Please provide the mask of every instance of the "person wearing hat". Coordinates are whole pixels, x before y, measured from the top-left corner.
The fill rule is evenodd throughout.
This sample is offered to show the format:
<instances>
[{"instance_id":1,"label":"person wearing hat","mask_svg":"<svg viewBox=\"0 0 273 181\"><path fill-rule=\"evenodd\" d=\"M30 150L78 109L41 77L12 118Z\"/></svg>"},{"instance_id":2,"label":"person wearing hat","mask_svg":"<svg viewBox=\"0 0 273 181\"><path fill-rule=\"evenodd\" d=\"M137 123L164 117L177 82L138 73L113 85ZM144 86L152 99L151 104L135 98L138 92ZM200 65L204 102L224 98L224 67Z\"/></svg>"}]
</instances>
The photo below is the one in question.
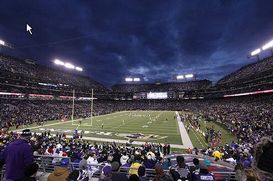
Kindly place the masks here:
<instances>
[{"instance_id":1,"label":"person wearing hat","mask_svg":"<svg viewBox=\"0 0 273 181\"><path fill-rule=\"evenodd\" d=\"M33 163L33 152L31 146L29 145L29 141L31 137L31 133L29 129L25 129L20 136L20 138L9 144L5 149L3 155L2 162L6 164L6 168L5 172L6 180L18 180L22 179L26 176L24 172L27 167Z\"/></svg>"},{"instance_id":2,"label":"person wearing hat","mask_svg":"<svg viewBox=\"0 0 273 181\"><path fill-rule=\"evenodd\" d=\"M71 171L67 168L69 163L69 160L65 158L66 159L62 159L61 164L61 166L59 166L55 167L53 173L51 173L48 177L47 181L65 181L68 176L69 176L70 172Z\"/></svg>"},{"instance_id":3,"label":"person wearing hat","mask_svg":"<svg viewBox=\"0 0 273 181\"><path fill-rule=\"evenodd\" d=\"M200 162L199 166L200 170L199 172L195 172L193 175L193 181L215 181L214 175L208 171L208 167L207 166L204 162Z\"/></svg>"},{"instance_id":4,"label":"person wearing hat","mask_svg":"<svg viewBox=\"0 0 273 181\"><path fill-rule=\"evenodd\" d=\"M112 181L111 176L112 178L112 167L109 165L107 165L103 167L102 170L101 176L99 180L100 181Z\"/></svg>"}]
</instances>

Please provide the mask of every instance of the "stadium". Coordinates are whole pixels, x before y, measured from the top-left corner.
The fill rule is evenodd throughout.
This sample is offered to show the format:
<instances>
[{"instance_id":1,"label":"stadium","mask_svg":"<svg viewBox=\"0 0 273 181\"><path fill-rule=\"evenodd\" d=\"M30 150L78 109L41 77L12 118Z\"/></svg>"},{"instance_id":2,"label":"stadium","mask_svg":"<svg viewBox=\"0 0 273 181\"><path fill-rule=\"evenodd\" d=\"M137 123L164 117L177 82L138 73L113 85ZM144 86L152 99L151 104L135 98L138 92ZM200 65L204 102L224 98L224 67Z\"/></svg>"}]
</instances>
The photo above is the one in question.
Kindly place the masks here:
<instances>
[{"instance_id":1,"label":"stadium","mask_svg":"<svg viewBox=\"0 0 273 181\"><path fill-rule=\"evenodd\" d=\"M268 181L273 180L273 155L272 115L273 109L273 39L263 44L255 40L255 45L260 48L238 55L246 62L232 67L229 73L221 73L221 77L216 80L208 78L194 69L176 72L169 71L167 66L160 70L170 79L161 79L156 76L147 81L147 69L137 72L123 73L110 84L106 83L108 78L100 76L99 81L88 72L96 68L96 63L74 61L75 64L63 57L45 61L42 54L50 55L60 50L72 41L85 41L90 36L83 36L45 43L39 42L30 46L17 46L21 40L0 39L0 145L1 180L61 180L84 180L118 180L197 181L205 180L216 181L226 180L235 181L247 180ZM27 23L27 34L35 39L35 31ZM111 68L113 64L104 62L102 66ZM107 71L102 68L99 75L107 75ZM116 77L118 71L109 76ZM135 26L142 31L143 26ZM0 25L0 37L3 32ZM39 58L24 58L33 56ZM142 63L141 67L148 64Z\"/></svg>"}]
</instances>

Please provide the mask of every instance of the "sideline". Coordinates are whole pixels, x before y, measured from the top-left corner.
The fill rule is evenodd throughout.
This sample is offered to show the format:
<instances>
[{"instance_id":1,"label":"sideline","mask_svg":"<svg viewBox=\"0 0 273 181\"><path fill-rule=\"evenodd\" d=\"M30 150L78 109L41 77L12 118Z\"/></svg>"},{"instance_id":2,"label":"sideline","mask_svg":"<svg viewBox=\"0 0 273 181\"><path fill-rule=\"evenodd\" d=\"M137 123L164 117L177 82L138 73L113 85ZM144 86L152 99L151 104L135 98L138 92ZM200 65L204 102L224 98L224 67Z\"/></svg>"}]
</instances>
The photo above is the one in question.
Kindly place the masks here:
<instances>
[{"instance_id":1,"label":"sideline","mask_svg":"<svg viewBox=\"0 0 273 181\"><path fill-rule=\"evenodd\" d=\"M179 111L174 112L176 113L178 125L179 129L182 142L183 146L187 149L188 148L194 148L190 138L185 128L184 124L181 120L181 118L178 112Z\"/></svg>"}]
</instances>

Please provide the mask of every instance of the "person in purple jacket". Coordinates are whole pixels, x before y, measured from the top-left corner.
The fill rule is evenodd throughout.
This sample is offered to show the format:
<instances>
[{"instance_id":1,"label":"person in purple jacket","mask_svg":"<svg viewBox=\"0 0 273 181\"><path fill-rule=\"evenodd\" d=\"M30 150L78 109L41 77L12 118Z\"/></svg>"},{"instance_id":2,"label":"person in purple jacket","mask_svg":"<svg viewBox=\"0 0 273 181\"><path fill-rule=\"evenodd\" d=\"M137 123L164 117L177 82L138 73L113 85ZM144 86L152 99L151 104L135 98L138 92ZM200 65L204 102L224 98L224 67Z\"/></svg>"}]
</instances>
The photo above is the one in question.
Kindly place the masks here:
<instances>
[{"instance_id":1,"label":"person in purple jacket","mask_svg":"<svg viewBox=\"0 0 273 181\"><path fill-rule=\"evenodd\" d=\"M9 144L5 149L3 155L3 162L5 163L6 167L5 174L6 180L11 180L15 181L20 180L25 177L25 176L24 172L27 166L33 163L33 154L31 146L28 143L30 139L31 135L31 133L29 129L24 129L26 130L23 130L21 135L20 138Z\"/></svg>"}]
</instances>

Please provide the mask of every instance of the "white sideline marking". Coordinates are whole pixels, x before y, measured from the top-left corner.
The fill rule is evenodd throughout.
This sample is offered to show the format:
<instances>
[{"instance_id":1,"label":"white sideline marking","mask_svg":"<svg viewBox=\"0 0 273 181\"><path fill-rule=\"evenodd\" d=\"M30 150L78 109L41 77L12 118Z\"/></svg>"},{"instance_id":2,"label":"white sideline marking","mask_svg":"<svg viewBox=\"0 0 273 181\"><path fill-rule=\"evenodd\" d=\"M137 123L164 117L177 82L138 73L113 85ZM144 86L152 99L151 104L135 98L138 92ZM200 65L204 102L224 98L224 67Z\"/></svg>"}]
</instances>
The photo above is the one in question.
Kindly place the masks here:
<instances>
[{"instance_id":1,"label":"white sideline marking","mask_svg":"<svg viewBox=\"0 0 273 181\"><path fill-rule=\"evenodd\" d=\"M176 113L178 125L179 129L182 142L183 146L187 148L193 148L193 145L188 134L182 121L181 122L181 118L178 112L176 110L175 114Z\"/></svg>"}]
</instances>

